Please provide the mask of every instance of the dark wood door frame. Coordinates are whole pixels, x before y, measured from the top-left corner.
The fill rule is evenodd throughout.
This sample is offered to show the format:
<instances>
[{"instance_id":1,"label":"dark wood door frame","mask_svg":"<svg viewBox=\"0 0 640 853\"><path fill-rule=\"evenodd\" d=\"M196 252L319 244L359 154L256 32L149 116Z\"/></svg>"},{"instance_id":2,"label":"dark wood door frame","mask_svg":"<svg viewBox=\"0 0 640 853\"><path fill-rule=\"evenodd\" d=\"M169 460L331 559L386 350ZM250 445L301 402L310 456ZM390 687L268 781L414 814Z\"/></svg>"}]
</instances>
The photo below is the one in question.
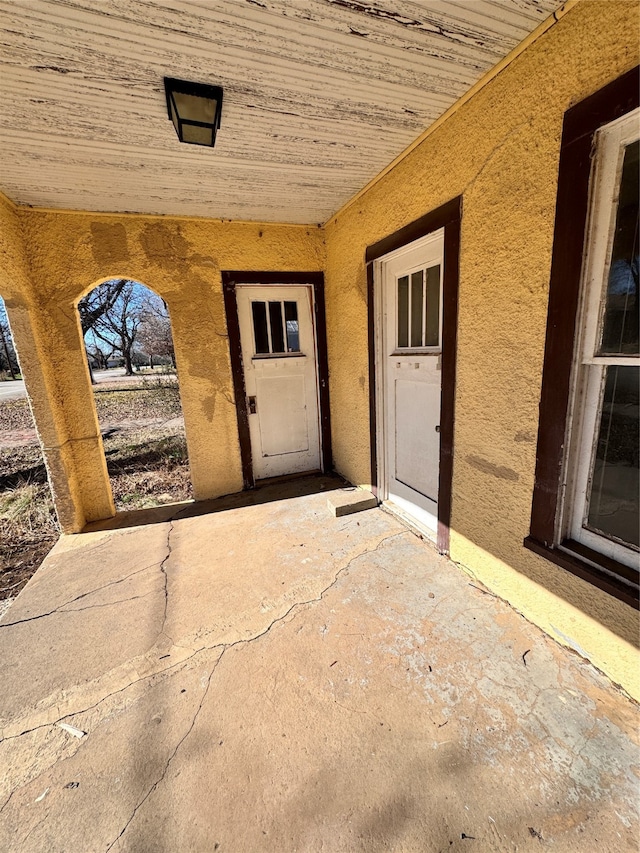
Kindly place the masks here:
<instances>
[{"instance_id":1,"label":"dark wood door frame","mask_svg":"<svg viewBox=\"0 0 640 853\"><path fill-rule=\"evenodd\" d=\"M253 471L251 446L238 313L236 285L294 285L311 287L313 292L314 316L319 396L320 432L322 471L326 474L333 469L332 460L326 325L324 285L323 272L221 271L222 285L228 332L233 385L235 398L244 489L255 487Z\"/></svg>"},{"instance_id":2,"label":"dark wood door frame","mask_svg":"<svg viewBox=\"0 0 640 853\"><path fill-rule=\"evenodd\" d=\"M462 210L462 197L456 197L442 206L368 247L365 256L367 267L368 299L369 382L371 469L371 480L374 493L378 496L377 433L376 414L376 338L374 296L374 262L388 254L444 227L443 327L441 391L440 443L437 546L441 553L448 554L449 550L452 490L454 423L458 310L460 229Z\"/></svg>"}]
</instances>

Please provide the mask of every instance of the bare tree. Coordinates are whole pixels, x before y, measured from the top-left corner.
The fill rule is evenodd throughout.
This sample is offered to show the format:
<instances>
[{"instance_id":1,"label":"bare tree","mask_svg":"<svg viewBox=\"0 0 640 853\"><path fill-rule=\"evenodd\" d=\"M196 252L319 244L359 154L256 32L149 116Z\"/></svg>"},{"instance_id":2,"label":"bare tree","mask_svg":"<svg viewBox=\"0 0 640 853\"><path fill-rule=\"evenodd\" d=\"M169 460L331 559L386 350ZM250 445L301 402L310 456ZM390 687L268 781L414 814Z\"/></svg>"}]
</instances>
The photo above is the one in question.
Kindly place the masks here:
<instances>
[{"instance_id":1,"label":"bare tree","mask_svg":"<svg viewBox=\"0 0 640 853\"><path fill-rule=\"evenodd\" d=\"M95 327L102 317L114 307L127 283L127 279L114 279L103 283L95 288L78 303L78 307L83 335Z\"/></svg>"},{"instance_id":2,"label":"bare tree","mask_svg":"<svg viewBox=\"0 0 640 853\"><path fill-rule=\"evenodd\" d=\"M152 293L147 293L142 304L142 321L139 327L137 336L139 348L150 358L150 366L153 367L153 356L169 358L173 367L175 368L175 354L168 311L164 300Z\"/></svg>"},{"instance_id":3,"label":"bare tree","mask_svg":"<svg viewBox=\"0 0 640 853\"><path fill-rule=\"evenodd\" d=\"M95 342L91 344L85 343L86 350L89 357L91 368L91 361L95 362L98 368L105 371L108 367L109 361L114 355L116 350L114 346L105 344L104 342L99 343Z\"/></svg>"},{"instance_id":4,"label":"bare tree","mask_svg":"<svg viewBox=\"0 0 640 853\"><path fill-rule=\"evenodd\" d=\"M127 279L114 279L105 282L95 288L78 303L78 308L83 336L87 342L87 335L96 329L106 315L114 308L127 282ZM102 354L95 340L90 344L86 343L91 384L95 384L91 363L91 356L100 364L98 353ZM110 343L112 356L114 350Z\"/></svg>"},{"instance_id":5,"label":"bare tree","mask_svg":"<svg viewBox=\"0 0 640 853\"><path fill-rule=\"evenodd\" d=\"M141 286L130 280L125 280L119 294L108 310L104 311L91 328L92 335L108 346L120 352L124 361L126 375L133 375L133 364L132 360L133 350L137 335L143 316L141 290Z\"/></svg>"}]
</instances>

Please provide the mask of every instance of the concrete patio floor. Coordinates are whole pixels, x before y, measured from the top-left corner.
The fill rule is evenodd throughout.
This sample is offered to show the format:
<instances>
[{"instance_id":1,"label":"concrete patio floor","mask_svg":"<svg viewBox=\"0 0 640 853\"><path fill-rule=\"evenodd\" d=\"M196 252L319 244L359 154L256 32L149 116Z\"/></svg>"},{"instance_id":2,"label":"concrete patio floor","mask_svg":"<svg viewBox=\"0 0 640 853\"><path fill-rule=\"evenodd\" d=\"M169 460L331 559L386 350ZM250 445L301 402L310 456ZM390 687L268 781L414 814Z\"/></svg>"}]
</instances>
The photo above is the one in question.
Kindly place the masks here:
<instances>
[{"instance_id":1,"label":"concrete patio floor","mask_svg":"<svg viewBox=\"0 0 640 853\"><path fill-rule=\"evenodd\" d=\"M587 663L555 643L378 508L338 519L328 514L327 493L341 484L329 478L316 478L211 503L208 507L167 508L147 513L148 526L132 526L141 516L118 521L126 526L62 538L0 623L0 851L101 851L241 853L305 851L629 851L638 849L638 708Z\"/></svg>"}]
</instances>

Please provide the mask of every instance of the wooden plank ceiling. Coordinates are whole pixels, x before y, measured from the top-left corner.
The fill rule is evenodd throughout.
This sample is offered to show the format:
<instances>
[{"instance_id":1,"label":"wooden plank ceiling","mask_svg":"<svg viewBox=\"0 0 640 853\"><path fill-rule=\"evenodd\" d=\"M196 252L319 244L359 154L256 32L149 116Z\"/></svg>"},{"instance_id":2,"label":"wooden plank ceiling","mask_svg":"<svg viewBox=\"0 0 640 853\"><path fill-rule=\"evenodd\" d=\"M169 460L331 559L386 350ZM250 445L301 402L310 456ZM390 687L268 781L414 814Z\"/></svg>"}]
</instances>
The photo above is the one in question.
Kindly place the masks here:
<instances>
[{"instance_id":1,"label":"wooden plank ceiling","mask_svg":"<svg viewBox=\"0 0 640 853\"><path fill-rule=\"evenodd\" d=\"M0 115L0 189L17 202L41 207L188 215L230 219L308 223L323 222L379 172L495 64L562 4L559 0L163 0L0 0L0 69L2 88ZM214 150L179 143L166 113L163 80L164 75L224 86L222 124Z\"/></svg>"}]
</instances>

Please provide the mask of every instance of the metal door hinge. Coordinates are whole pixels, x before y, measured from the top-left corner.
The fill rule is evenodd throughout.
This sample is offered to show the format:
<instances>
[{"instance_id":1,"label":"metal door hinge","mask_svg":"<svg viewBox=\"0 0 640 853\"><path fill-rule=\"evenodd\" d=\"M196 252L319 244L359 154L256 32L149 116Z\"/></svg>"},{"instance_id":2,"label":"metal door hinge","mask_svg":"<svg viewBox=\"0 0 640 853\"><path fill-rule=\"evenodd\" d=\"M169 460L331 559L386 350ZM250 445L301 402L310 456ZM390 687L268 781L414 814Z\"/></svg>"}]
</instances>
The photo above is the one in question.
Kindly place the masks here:
<instances>
[{"instance_id":1,"label":"metal door hinge","mask_svg":"<svg viewBox=\"0 0 640 853\"><path fill-rule=\"evenodd\" d=\"M251 396L247 398L247 402L249 413L250 414L256 414L256 398L255 396Z\"/></svg>"}]
</instances>

